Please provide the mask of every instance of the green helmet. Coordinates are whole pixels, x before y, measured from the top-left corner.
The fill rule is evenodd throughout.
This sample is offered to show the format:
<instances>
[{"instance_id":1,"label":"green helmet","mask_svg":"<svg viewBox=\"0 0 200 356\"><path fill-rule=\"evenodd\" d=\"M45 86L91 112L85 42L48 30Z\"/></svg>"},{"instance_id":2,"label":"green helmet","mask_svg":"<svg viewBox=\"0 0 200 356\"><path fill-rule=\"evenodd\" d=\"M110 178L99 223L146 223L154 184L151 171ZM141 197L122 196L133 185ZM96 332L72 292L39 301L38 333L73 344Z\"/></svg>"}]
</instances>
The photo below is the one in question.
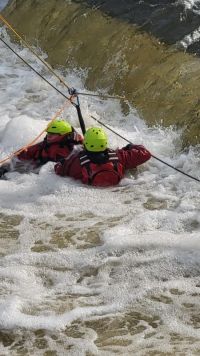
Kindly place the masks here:
<instances>
[{"instance_id":1,"label":"green helmet","mask_svg":"<svg viewBox=\"0 0 200 356\"><path fill-rule=\"evenodd\" d=\"M93 127L89 129L88 129L85 134L84 137L84 145L87 150L93 152L101 152L106 150L108 142L107 136L103 129L102 129L98 127Z\"/></svg>"},{"instance_id":2,"label":"green helmet","mask_svg":"<svg viewBox=\"0 0 200 356\"><path fill-rule=\"evenodd\" d=\"M47 127L46 132L49 133L64 135L64 134L71 133L72 131L72 127L67 121L61 120L55 119L57 120L52 121Z\"/></svg>"}]
</instances>

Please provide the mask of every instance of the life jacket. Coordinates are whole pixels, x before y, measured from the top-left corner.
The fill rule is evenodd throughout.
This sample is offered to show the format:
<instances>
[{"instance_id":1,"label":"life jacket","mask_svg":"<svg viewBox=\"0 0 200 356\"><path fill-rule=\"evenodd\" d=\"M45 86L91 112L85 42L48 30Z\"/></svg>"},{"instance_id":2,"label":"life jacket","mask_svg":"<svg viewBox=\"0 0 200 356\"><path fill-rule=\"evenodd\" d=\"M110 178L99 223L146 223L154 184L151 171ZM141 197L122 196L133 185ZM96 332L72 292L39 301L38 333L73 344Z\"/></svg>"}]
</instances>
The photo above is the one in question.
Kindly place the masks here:
<instances>
[{"instance_id":1,"label":"life jacket","mask_svg":"<svg viewBox=\"0 0 200 356\"><path fill-rule=\"evenodd\" d=\"M80 164L82 168L82 182L90 185L104 187L117 185L123 177L123 167L119 160L117 155L115 151L110 150L106 150L104 162L98 162L98 158L94 160L90 157L90 153L83 151L79 154ZM97 158L99 153L96 153Z\"/></svg>"},{"instance_id":2,"label":"life jacket","mask_svg":"<svg viewBox=\"0 0 200 356\"><path fill-rule=\"evenodd\" d=\"M82 143L79 139L79 134L77 134L74 130L73 132L69 134L64 136L61 140L57 142L49 143L47 142L47 138L45 137L38 152L37 158L40 162L40 164L44 164L48 162L48 161L52 161L52 157L49 154L50 146L51 148L51 152L54 151L55 153L56 154L58 147L62 149L66 149L66 157L73 149L74 145L78 145L78 144ZM63 159L63 158L64 157L60 158Z\"/></svg>"}]
</instances>

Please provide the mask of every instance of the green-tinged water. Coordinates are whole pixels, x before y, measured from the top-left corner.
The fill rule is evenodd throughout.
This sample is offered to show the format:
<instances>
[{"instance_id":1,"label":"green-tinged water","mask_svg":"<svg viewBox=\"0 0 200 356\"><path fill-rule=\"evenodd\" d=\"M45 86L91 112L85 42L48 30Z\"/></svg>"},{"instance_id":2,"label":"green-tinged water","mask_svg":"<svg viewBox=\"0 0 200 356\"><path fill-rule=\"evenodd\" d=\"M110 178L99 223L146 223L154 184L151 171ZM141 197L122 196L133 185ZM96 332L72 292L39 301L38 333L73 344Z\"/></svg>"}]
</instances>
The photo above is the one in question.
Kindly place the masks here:
<instances>
[{"instance_id":1,"label":"green-tinged water","mask_svg":"<svg viewBox=\"0 0 200 356\"><path fill-rule=\"evenodd\" d=\"M134 105L149 124L176 125L184 129L184 144L195 144L199 142L200 132L200 125L199 118L200 112L199 101L200 79L200 60L194 56L177 51L171 47L166 46L147 34L141 32L134 26L114 18L109 17L95 7L89 7L83 2L59 0L38 1L28 0L12 1L4 12L5 16L16 29L31 43L41 47L48 55L48 62L52 64L54 68L61 66L68 69L76 67L87 70L86 87L92 90L105 89L114 94L124 95ZM71 87L74 83L68 83Z\"/></svg>"},{"instance_id":2,"label":"green-tinged water","mask_svg":"<svg viewBox=\"0 0 200 356\"><path fill-rule=\"evenodd\" d=\"M3 256L14 251L15 251L16 247L18 243L19 231L17 230L17 226L21 223L22 217L21 216L13 215L8 216L1 213L0 216L0 256Z\"/></svg>"},{"instance_id":3,"label":"green-tinged water","mask_svg":"<svg viewBox=\"0 0 200 356\"><path fill-rule=\"evenodd\" d=\"M200 196L199 183L182 175L153 158L134 171L127 172L119 186L102 189L89 186L65 177L59 177L54 174L54 164L50 162L42 166L39 175L25 171L7 173L7 179L0 182L0 356L115 356L196 356L200 355L200 294L199 233L200 229L199 206ZM113 17L109 17L97 8L88 6L81 1L50 0L46 1L17 0L10 2L4 14L26 39L48 54L48 60L58 72L66 74L67 84L79 83L82 90L87 89L125 95L133 105L129 115L124 114L129 106L121 106L115 101L105 101L92 97L80 97L82 110L87 126L91 123L89 116L94 112L121 134L134 143L143 144L154 154L191 175L200 178L200 158L198 146L183 150L179 131L161 126L174 124L185 129L184 134L185 144L198 142L200 127L198 120L199 110L199 58L180 52L159 42L134 26ZM48 120L63 103L63 99L30 71L19 59L0 43L1 54L1 97L0 153L2 158L36 136L46 125ZM66 108L62 117L67 118L74 127L79 129L75 109L71 106ZM122 147L123 141L108 131L110 147ZM34 66L36 58L27 51L21 51L13 42L13 47ZM155 127L149 127L136 115L135 106L150 125L161 124ZM53 76L49 75L48 79L55 83Z\"/></svg>"},{"instance_id":4,"label":"green-tinged water","mask_svg":"<svg viewBox=\"0 0 200 356\"><path fill-rule=\"evenodd\" d=\"M199 355L200 351L199 331L200 323L199 306L200 284L197 264L184 266L180 255L185 252L179 247L177 252L169 247L164 248L148 237L148 245L133 236L129 242L130 246L122 244L116 234L116 245L104 246L102 239L103 234L110 229L116 229L123 217L109 217L101 219L91 212L73 216L61 213L46 222L39 219L24 220L19 216L1 215L1 230L0 249L7 245L1 271L1 296L13 309L13 326L0 330L1 355L26 356L30 355L53 356L62 355L87 356L102 355L100 356L119 355L158 356L189 355ZM116 311L109 310L102 314L100 309L105 307L105 302L115 303L116 299ZM65 317L76 310L80 312L78 318L71 322ZM195 261L195 252L184 256L185 261ZM35 293L29 301L30 289L35 287ZM94 314L83 315L90 308L95 310ZM144 209L156 209L152 202ZM6 312L3 316L4 326L7 326ZM174 280L174 270L178 274ZM57 328L55 322L60 321ZM123 306L121 310L120 299Z\"/></svg>"}]
</instances>

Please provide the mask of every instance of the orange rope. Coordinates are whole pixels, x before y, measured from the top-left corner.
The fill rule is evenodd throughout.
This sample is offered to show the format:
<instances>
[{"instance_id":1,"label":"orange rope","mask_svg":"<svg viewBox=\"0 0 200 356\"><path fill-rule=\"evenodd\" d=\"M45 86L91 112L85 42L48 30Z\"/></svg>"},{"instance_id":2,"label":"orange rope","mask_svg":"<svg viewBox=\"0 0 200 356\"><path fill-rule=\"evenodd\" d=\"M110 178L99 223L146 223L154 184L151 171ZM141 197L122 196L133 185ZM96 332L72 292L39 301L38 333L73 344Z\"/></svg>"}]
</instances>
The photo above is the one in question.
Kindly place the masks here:
<instances>
[{"instance_id":1,"label":"orange rope","mask_svg":"<svg viewBox=\"0 0 200 356\"><path fill-rule=\"evenodd\" d=\"M48 63L39 56L31 47L16 31L0 13L0 19L6 26L8 28L19 38L26 47L28 47L31 52L46 66L49 70L63 85L69 89L69 87L60 76L55 73L55 72Z\"/></svg>"},{"instance_id":2,"label":"orange rope","mask_svg":"<svg viewBox=\"0 0 200 356\"><path fill-rule=\"evenodd\" d=\"M27 149L35 143L42 135L46 130L49 124L53 121L63 112L65 108L71 101L70 101L67 100L64 104L62 108L55 113L55 114L50 121L47 126L37 137L27 144L21 148L16 151L15 151L9 155L5 158L1 160L0 159L0 164L1 164L9 160L23 151L27 150ZM70 100L73 98L71 96Z\"/></svg>"},{"instance_id":3,"label":"orange rope","mask_svg":"<svg viewBox=\"0 0 200 356\"><path fill-rule=\"evenodd\" d=\"M56 74L49 64L39 56L37 54L25 40L20 36L8 22L0 13L0 19L7 27L8 28L21 40L23 44L25 44L34 55L48 68L51 73L55 75L55 76L63 85L69 89L69 87L60 76ZM9 160L23 151L28 149L28 147L32 146L42 135L46 130L48 128L45 128L37 137L26 145L16 151L15 151L2 160L0 160L0 164L1 164ZM74 103L73 102L74 95L71 95L67 102L65 102L65 103L61 109L56 112L56 113L50 121L49 124L54 120L58 117L57 116L61 114L66 106L70 103Z\"/></svg>"},{"instance_id":4,"label":"orange rope","mask_svg":"<svg viewBox=\"0 0 200 356\"><path fill-rule=\"evenodd\" d=\"M6 26L9 29L16 35L18 39L20 39L23 44L42 62L57 79L68 89L70 89L70 88L64 80L64 79L57 74L52 68L48 62L47 62L43 59L34 51L29 43L25 41L22 37L11 25L2 15L0 12L0 21L2 21ZM87 96L91 96L103 98L118 99L126 100L124 99L127 99L123 96L115 95L115 96L100 94L82 93L77 93L79 94Z\"/></svg>"}]
</instances>

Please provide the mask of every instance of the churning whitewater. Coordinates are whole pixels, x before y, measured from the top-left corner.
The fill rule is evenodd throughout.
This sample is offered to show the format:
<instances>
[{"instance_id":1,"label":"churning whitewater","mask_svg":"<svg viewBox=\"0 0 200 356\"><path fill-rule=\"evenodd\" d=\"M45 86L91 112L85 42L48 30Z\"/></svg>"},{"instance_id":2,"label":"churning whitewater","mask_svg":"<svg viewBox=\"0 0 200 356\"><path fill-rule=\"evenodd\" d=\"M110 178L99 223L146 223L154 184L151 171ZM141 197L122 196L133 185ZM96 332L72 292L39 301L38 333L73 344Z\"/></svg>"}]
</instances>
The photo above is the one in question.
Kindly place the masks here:
<instances>
[{"instance_id":1,"label":"churning whitewater","mask_svg":"<svg viewBox=\"0 0 200 356\"><path fill-rule=\"evenodd\" d=\"M199 248L200 216L199 212L200 184L152 159L135 172L130 172L118 187L106 189L91 188L69 178L62 178L55 175L53 162L44 165L38 174L22 174L14 172L7 173L7 180L0 180L0 243L1 251L0 274L0 319L1 335L0 355L17 355L21 349L38 355L57 350L57 354L83 355L90 354L111 355L117 352L124 355L146 355L150 352L178 352L183 351L200 352L200 314L199 310L200 280ZM0 109L1 113L0 130L0 158L2 159L15 150L28 143L44 129L57 110L61 108L64 102L62 97L38 77L0 42ZM181 133L174 128L147 127L134 108L130 107L127 116L122 111L119 101L80 96L81 107L86 126L97 125L90 116L94 115L135 144L143 144L155 155L188 173L200 178L200 155L198 146L181 151ZM13 44L4 30L0 30L8 43L26 60L62 91L62 86L48 73L28 50ZM69 72L65 68L61 74L69 85L86 92L83 84L88 73L76 70ZM80 132L76 111L72 105L67 107L62 115ZM111 148L127 144L110 132L107 131Z\"/></svg>"}]
</instances>

